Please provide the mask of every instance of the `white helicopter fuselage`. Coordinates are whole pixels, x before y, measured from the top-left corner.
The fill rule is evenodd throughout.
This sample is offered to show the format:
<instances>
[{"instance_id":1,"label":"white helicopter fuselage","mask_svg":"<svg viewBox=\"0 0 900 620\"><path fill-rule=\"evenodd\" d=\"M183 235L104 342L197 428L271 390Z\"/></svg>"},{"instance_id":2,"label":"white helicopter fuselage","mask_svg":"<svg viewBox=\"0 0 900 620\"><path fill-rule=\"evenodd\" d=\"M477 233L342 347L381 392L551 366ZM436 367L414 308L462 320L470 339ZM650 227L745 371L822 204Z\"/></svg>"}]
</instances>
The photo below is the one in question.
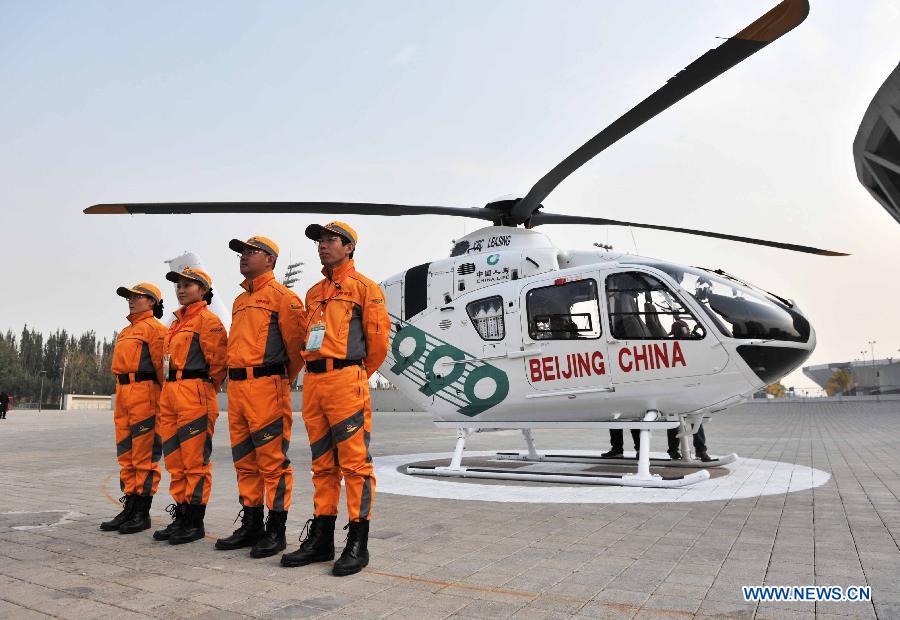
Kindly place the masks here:
<instances>
[{"instance_id":1,"label":"white helicopter fuselage","mask_svg":"<svg viewBox=\"0 0 900 620\"><path fill-rule=\"evenodd\" d=\"M601 251L561 251L542 233L532 230L494 226L480 229L457 241L451 256L407 270L382 282L392 323L391 348L380 372L437 421L465 424L469 422L591 422L639 420L653 409L668 416L712 414L734 405L798 367L815 348L815 332L793 303L714 273L638 256Z\"/></svg>"}]
</instances>

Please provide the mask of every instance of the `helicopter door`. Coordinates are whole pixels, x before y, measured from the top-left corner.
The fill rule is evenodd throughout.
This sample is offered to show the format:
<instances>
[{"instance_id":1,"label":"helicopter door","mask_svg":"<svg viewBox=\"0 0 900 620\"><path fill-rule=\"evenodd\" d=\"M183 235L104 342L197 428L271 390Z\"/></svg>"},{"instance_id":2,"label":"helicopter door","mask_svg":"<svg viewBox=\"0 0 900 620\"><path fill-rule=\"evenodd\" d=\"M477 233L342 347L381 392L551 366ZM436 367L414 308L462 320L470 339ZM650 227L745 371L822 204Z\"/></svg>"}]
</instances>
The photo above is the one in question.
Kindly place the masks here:
<instances>
[{"instance_id":1,"label":"helicopter door","mask_svg":"<svg viewBox=\"0 0 900 620\"><path fill-rule=\"evenodd\" d=\"M610 382L607 357L607 346L602 336L599 289L598 281L594 275L583 274L544 281L522 290L523 351L541 351L523 358L524 373L533 388L542 391L560 391L608 388Z\"/></svg>"},{"instance_id":2,"label":"helicopter door","mask_svg":"<svg viewBox=\"0 0 900 620\"><path fill-rule=\"evenodd\" d=\"M609 364L614 384L681 378L715 373L725 367L727 355L714 336L708 335L702 325L674 293L660 278L642 271L624 271L609 275L605 281L609 328Z\"/></svg>"}]
</instances>

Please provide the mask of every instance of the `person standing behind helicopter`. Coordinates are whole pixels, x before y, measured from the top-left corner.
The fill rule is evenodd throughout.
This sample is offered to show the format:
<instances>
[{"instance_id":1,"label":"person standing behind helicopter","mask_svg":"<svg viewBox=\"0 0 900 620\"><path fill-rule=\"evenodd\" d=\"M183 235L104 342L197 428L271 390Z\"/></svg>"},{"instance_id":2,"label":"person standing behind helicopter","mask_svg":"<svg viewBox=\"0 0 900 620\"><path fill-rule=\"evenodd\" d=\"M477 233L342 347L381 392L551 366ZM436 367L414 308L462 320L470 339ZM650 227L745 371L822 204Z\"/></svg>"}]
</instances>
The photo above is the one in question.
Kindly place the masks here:
<instances>
[{"instance_id":1,"label":"person standing behind helicopter","mask_svg":"<svg viewBox=\"0 0 900 620\"><path fill-rule=\"evenodd\" d=\"M205 537L204 519L212 482L212 467L210 460L214 428L218 413L217 393L225 376L227 337L222 321L207 308L213 297L211 277L201 270L187 267L180 272L168 272L166 279L176 283L176 295L182 307L175 312L176 319L166 333L163 363L166 379L160 399L159 427L165 466L171 477L170 490L174 503L167 508L173 519L169 525L153 534L154 540L167 540L171 544L185 544Z\"/></svg>"},{"instance_id":2,"label":"person standing behind helicopter","mask_svg":"<svg viewBox=\"0 0 900 620\"><path fill-rule=\"evenodd\" d=\"M101 523L100 529L104 531L118 531L122 534L131 534L150 528L149 510L160 479L159 458L162 440L156 430L156 420L162 375L162 355L166 327L157 320L163 314L163 303L159 289L153 284L142 282L130 287L119 287L116 294L128 300L128 325L119 333L113 352L111 369L117 380L114 416L117 457L120 467L120 487L124 495L120 500L123 504L123 510L111 520Z\"/></svg>"}]
</instances>

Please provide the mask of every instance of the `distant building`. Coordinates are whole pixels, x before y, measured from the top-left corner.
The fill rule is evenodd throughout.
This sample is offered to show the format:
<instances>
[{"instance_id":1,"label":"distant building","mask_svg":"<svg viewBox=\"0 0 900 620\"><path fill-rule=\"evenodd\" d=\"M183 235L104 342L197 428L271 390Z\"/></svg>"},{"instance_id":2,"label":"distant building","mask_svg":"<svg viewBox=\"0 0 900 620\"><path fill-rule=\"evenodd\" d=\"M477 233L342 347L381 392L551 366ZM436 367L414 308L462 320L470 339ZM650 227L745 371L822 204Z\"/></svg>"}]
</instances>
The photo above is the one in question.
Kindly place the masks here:
<instances>
[{"instance_id":1,"label":"distant building","mask_svg":"<svg viewBox=\"0 0 900 620\"><path fill-rule=\"evenodd\" d=\"M900 358L889 358L871 361L838 362L803 367L802 372L809 378L824 389L835 370L844 369L850 372L853 378L854 387L851 393L858 395L894 394L900 393Z\"/></svg>"}]
</instances>

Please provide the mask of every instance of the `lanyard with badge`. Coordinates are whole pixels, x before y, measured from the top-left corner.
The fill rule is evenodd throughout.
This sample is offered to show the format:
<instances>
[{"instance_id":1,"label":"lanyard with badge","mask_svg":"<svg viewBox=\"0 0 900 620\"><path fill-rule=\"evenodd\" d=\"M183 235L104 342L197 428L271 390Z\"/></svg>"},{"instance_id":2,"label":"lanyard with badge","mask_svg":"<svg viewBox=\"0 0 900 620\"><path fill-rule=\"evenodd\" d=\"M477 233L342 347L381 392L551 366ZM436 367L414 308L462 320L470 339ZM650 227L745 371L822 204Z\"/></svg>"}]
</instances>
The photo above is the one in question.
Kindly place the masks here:
<instances>
[{"instance_id":1,"label":"lanyard with badge","mask_svg":"<svg viewBox=\"0 0 900 620\"><path fill-rule=\"evenodd\" d=\"M334 282L336 291L329 297L325 299L325 290L326 282L322 281L322 297L319 309L319 319L310 329L306 345L306 351L316 351L320 350L323 344L326 333L325 310L328 302L335 298L341 290L341 286L338 282Z\"/></svg>"}]
</instances>

